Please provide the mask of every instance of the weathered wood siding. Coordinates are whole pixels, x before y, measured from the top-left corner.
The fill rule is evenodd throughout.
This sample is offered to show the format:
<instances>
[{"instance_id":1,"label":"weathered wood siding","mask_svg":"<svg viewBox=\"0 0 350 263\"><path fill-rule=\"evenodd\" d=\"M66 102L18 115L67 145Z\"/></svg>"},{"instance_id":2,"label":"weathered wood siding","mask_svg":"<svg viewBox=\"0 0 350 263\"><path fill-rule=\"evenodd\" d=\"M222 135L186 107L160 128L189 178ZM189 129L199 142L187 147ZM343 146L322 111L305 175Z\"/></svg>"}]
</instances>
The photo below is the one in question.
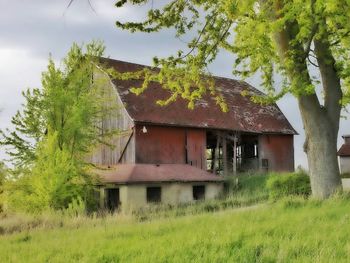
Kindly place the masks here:
<instances>
[{"instance_id":1,"label":"weathered wood siding","mask_svg":"<svg viewBox=\"0 0 350 263\"><path fill-rule=\"evenodd\" d=\"M289 172L294 171L294 139L293 135L260 135L259 138L259 155L260 169L262 166L262 159L268 159L268 171L287 171Z\"/></svg>"},{"instance_id":2,"label":"weathered wood siding","mask_svg":"<svg viewBox=\"0 0 350 263\"><path fill-rule=\"evenodd\" d=\"M202 129L190 129L186 131L187 137L186 147L187 151L187 162L193 166L195 166L200 169L207 170L206 157L206 131Z\"/></svg>"},{"instance_id":3,"label":"weathered wood siding","mask_svg":"<svg viewBox=\"0 0 350 263\"><path fill-rule=\"evenodd\" d=\"M176 127L166 127L162 126L137 124L135 129L136 141L136 163L172 164L188 164L206 170L206 160L205 156L206 142L206 134L205 130ZM148 132L144 133L143 131L144 126Z\"/></svg>"},{"instance_id":4,"label":"weathered wood siding","mask_svg":"<svg viewBox=\"0 0 350 263\"><path fill-rule=\"evenodd\" d=\"M135 163L135 142L134 125L133 121L128 114L114 86L111 82L108 76L106 76L103 72L96 70L94 77L94 81L100 81L105 89L106 101L107 106L115 106L114 112L104 117L101 121L100 125L102 133L106 133L110 131L119 131L118 134L112 136L108 141L111 146L104 145L100 145L94 149L89 157L91 162L97 165L115 165L119 163ZM124 150L124 153L122 157L121 156Z\"/></svg>"}]
</instances>

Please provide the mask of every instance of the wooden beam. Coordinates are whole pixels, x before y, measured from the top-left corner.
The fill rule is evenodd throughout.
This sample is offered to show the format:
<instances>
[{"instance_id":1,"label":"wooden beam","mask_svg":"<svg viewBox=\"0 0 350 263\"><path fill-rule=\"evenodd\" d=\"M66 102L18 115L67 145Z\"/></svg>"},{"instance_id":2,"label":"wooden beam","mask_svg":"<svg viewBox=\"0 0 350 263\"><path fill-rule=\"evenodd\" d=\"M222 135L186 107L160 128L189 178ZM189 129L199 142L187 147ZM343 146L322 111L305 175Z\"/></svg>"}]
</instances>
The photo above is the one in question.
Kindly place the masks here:
<instances>
[{"instance_id":1,"label":"wooden beam","mask_svg":"<svg viewBox=\"0 0 350 263\"><path fill-rule=\"evenodd\" d=\"M129 144L134 133L134 131L133 129L124 147L118 160L118 163L120 163L122 159L122 158L124 155Z\"/></svg>"},{"instance_id":2,"label":"wooden beam","mask_svg":"<svg viewBox=\"0 0 350 263\"><path fill-rule=\"evenodd\" d=\"M220 153L220 148L219 150L220 144L220 138L221 138L218 132L217 137L216 148L214 152L213 168L213 174L216 174L216 163L218 162ZM218 165L219 167L219 164Z\"/></svg>"},{"instance_id":3,"label":"wooden beam","mask_svg":"<svg viewBox=\"0 0 350 263\"><path fill-rule=\"evenodd\" d=\"M223 162L223 174L224 176L228 176L228 167L227 150L227 145L226 136L222 136L222 146L223 160L222 158Z\"/></svg>"},{"instance_id":4,"label":"wooden beam","mask_svg":"<svg viewBox=\"0 0 350 263\"><path fill-rule=\"evenodd\" d=\"M235 177L237 174L237 146L238 138L236 134L234 137L233 143L234 141L233 148L233 173Z\"/></svg>"}]
</instances>

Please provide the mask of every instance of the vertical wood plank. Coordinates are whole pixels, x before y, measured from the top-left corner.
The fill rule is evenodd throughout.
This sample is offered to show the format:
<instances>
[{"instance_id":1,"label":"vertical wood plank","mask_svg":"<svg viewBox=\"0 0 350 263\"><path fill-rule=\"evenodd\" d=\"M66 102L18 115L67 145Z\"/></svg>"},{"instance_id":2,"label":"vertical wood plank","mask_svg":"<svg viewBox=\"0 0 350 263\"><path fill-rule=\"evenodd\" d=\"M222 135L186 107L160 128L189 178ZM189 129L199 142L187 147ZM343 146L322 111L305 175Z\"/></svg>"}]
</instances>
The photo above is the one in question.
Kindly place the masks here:
<instances>
[{"instance_id":1,"label":"vertical wood plank","mask_svg":"<svg viewBox=\"0 0 350 263\"><path fill-rule=\"evenodd\" d=\"M223 134L222 139L222 145L223 161L223 175L226 176L228 175L228 168L227 151L227 147L226 134Z\"/></svg>"}]
</instances>

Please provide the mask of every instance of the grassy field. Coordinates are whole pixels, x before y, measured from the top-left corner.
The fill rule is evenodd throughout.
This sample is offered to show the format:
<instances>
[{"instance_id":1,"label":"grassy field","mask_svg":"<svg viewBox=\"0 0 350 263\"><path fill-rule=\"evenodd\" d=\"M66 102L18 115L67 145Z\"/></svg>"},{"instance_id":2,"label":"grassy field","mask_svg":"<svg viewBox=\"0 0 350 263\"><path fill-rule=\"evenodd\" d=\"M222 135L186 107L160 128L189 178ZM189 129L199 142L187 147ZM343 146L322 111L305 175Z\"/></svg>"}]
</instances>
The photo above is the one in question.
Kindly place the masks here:
<instances>
[{"instance_id":1,"label":"grassy field","mask_svg":"<svg viewBox=\"0 0 350 263\"><path fill-rule=\"evenodd\" d=\"M241 182L245 186L228 200L219 201L161 211L156 210L149 213L147 218L145 214L98 217L50 218L45 220L41 217L36 221L30 217L14 222L11 217L0 220L0 228L3 232L0 236L0 262L250 262L350 262L350 201L348 197L340 196L324 202L293 197L274 202L267 201L266 190L256 181L265 179L261 178ZM21 227L9 230L16 225ZM30 225L32 229L25 227Z\"/></svg>"},{"instance_id":2,"label":"grassy field","mask_svg":"<svg viewBox=\"0 0 350 263\"><path fill-rule=\"evenodd\" d=\"M147 221L148 222L99 221L86 219L78 224L50 229L40 229L0 236L0 262L7 262L350 262L350 202L346 200L332 200L321 203L314 201L304 201L297 199L288 199L277 203L260 205L247 208L233 209L219 212Z\"/></svg>"}]
</instances>

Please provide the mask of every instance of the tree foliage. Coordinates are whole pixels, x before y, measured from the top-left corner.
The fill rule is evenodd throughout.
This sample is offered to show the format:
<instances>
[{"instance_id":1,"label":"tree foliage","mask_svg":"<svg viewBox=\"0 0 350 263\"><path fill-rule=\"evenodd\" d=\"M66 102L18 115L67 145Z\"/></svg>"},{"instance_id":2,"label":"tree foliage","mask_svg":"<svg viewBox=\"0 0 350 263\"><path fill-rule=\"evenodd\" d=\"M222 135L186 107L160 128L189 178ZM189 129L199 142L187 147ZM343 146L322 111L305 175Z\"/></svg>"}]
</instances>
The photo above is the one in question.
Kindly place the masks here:
<instances>
[{"instance_id":1,"label":"tree foliage","mask_svg":"<svg viewBox=\"0 0 350 263\"><path fill-rule=\"evenodd\" d=\"M344 0L309 0L305 1L295 0L291 1L273 0L259 1L255 0L241 1L232 0L214 1L181 0L177 1L169 1L161 8L148 10L147 19L141 22L127 22L117 21L116 26L133 32L138 31L150 33L159 31L166 28L174 28L179 38L190 33L196 33L194 38L188 44L188 53L180 49L176 55L161 59L154 58L155 64L165 68L158 74L163 74L174 69L182 69L185 75L196 75L207 72L207 65L214 61L221 48L233 53L236 57L233 64L233 72L244 78L251 76L257 73L262 74L262 84L266 89L270 99L276 100L288 92L298 95L311 94L315 92L317 81L310 83L310 79L306 80L295 71L299 63L306 64L311 67L317 63L313 41L323 39L326 33L331 49L335 56L337 69L343 80L343 88L345 95L349 94L350 66L349 61L350 27L348 22L350 3ZM288 43L282 43L279 35L287 26L291 26L292 30ZM282 89L275 90L274 77L277 72L285 79ZM148 0L127 1L122 0L115 3L116 7L121 7L129 3L135 5L143 4L149 2ZM290 45L286 53L281 54L281 45ZM183 84L187 83L189 79L182 79ZM302 70L308 73L309 67ZM180 88L179 94L185 93ZM174 76L179 74L174 72Z\"/></svg>"},{"instance_id":2,"label":"tree foliage","mask_svg":"<svg viewBox=\"0 0 350 263\"><path fill-rule=\"evenodd\" d=\"M101 43L94 42L86 46L86 51L80 46L74 44L64 60L62 68L57 67L52 59L49 60L47 71L42 74L42 88L29 89L23 93L25 100L22 110L17 112L12 121L14 129L0 132L2 136L1 145L7 148L7 152L12 158L15 165L24 166L33 163L37 158L37 148L40 142L46 139L49 134L56 134L57 138L57 145L60 150L66 149L74 157L81 158L87 152L97 143L103 141L99 124L104 115L112 113L115 108L104 106L109 98L104 96L103 85L100 80L93 80L94 65L99 65L98 58L103 55L104 47Z\"/></svg>"},{"instance_id":3,"label":"tree foliage","mask_svg":"<svg viewBox=\"0 0 350 263\"><path fill-rule=\"evenodd\" d=\"M350 26L349 22L350 2L346 0L251 0L244 1L234 0L176 0L165 2L161 8L149 8L145 21L117 21L116 26L133 32L138 31L151 33L170 28L175 29L177 37L194 36L188 44L188 50L179 50L177 54L166 58L154 58L155 65L160 66L160 70L156 72L135 73L133 77L144 78L143 86L134 88L134 92L141 92L147 88L150 79L161 82L172 94L169 100L159 103L168 103L180 96L188 100L190 108L194 106L194 101L208 91L215 95L215 84L211 81L207 66L215 60L220 50L225 50L234 54L233 64L233 73L243 78L257 74L261 75L262 85L267 93L262 96L255 96L251 99L258 103L272 103L288 93L293 94L298 100L306 135L305 150L308 157L313 195L324 198L328 196L340 186L339 169L336 158L336 143L339 127L341 107L349 103L350 93ZM121 7L127 4L136 5L146 4L149 0L118 0L115 5ZM226 110L224 101L216 94L219 104ZM275 84L277 75L283 79L282 85Z\"/></svg>"},{"instance_id":4,"label":"tree foliage","mask_svg":"<svg viewBox=\"0 0 350 263\"><path fill-rule=\"evenodd\" d=\"M3 204L4 200L3 194L4 190L4 186L7 174L7 168L3 162L0 162L0 214L3 210Z\"/></svg>"},{"instance_id":5,"label":"tree foliage","mask_svg":"<svg viewBox=\"0 0 350 263\"><path fill-rule=\"evenodd\" d=\"M85 47L74 44L62 62L62 67L57 67L53 60L49 60L47 71L42 74L42 89L29 89L23 93L25 100L22 111L18 111L11 121L15 129L2 132L1 144L7 148L7 152L11 156L16 172L7 185L9 203L14 207L32 211L38 211L49 208L66 208L72 200L79 198L87 201L87 194L92 192L92 179L86 174L89 164L86 160L87 154L99 143L105 143L109 136L119 131L102 132L101 123L105 115L114 113L116 108L113 103L108 103L112 98L106 97L104 79L94 79L95 71L102 67L99 63L99 57L103 55L104 47L101 43L93 42Z\"/></svg>"}]
</instances>

